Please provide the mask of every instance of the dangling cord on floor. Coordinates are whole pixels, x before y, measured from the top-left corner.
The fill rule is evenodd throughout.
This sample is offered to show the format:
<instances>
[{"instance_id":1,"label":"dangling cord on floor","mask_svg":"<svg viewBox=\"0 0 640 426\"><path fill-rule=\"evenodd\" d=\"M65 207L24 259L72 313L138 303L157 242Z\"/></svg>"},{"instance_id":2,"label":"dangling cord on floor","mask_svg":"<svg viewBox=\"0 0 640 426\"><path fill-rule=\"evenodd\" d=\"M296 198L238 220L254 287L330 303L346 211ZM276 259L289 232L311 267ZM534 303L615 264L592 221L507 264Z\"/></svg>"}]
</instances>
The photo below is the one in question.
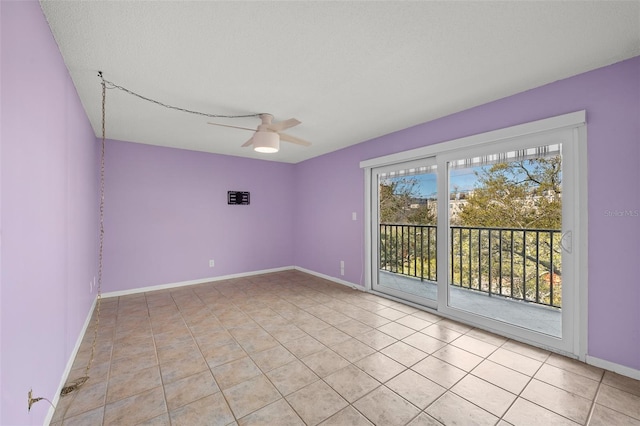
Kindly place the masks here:
<instances>
[{"instance_id":1,"label":"dangling cord on floor","mask_svg":"<svg viewBox=\"0 0 640 426\"><path fill-rule=\"evenodd\" d=\"M105 140L106 136L105 123L106 84L101 71L97 74L101 78L102 94L102 114L100 168L100 192L99 215L99 244L97 296L95 316L95 323L93 333L93 338L90 357L86 367L84 376L72 381L61 390L61 396L68 395L79 388L89 380L89 371L92 365L94 359L100 319L101 295L101 289L103 270L103 254L104 232L105 167Z\"/></svg>"}]
</instances>

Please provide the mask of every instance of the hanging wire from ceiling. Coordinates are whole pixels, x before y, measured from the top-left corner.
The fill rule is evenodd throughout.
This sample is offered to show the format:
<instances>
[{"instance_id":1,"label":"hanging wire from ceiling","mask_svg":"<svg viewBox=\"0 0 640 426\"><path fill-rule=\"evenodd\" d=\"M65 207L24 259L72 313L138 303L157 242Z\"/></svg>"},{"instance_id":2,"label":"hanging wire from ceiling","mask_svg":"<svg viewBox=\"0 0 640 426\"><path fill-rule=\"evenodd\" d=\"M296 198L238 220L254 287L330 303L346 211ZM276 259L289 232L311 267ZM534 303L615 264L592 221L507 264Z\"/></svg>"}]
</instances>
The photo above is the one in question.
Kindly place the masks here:
<instances>
[{"instance_id":1,"label":"hanging wire from ceiling","mask_svg":"<svg viewBox=\"0 0 640 426\"><path fill-rule=\"evenodd\" d=\"M197 115L213 118L241 118L260 117L261 113L255 113L240 115L212 114L196 111L167 104L144 96L122 86L116 84L104 78L102 71L98 71L98 75L101 79L104 86L108 89L115 89L120 90L133 96L146 101L157 105L166 108Z\"/></svg>"},{"instance_id":2,"label":"hanging wire from ceiling","mask_svg":"<svg viewBox=\"0 0 640 426\"><path fill-rule=\"evenodd\" d=\"M167 108L198 115L214 118L236 118L259 117L262 113L239 115L211 114L195 111L166 104L144 96L130 90L105 79L102 72L100 70L98 75L101 80L102 95L101 104L101 141L100 164L100 187L99 218L99 245L98 262L97 293L93 337L90 356L84 372L84 376L78 378L69 382L61 391L61 396L65 396L77 390L89 380L89 374L95 355L100 319L100 312L102 296L101 288L102 284L103 268L104 223L105 181L105 151L106 129L106 89L117 89L144 100L158 105Z\"/></svg>"},{"instance_id":3,"label":"hanging wire from ceiling","mask_svg":"<svg viewBox=\"0 0 640 426\"><path fill-rule=\"evenodd\" d=\"M95 355L100 319L100 314L102 295L101 288L102 284L103 270L104 224L105 183L105 164L106 116L106 81L103 80L101 84L102 88L101 113L102 122L101 129L100 174L100 185L99 194L100 198L99 205L99 244L98 257L97 292L93 336L90 356L85 369L83 376L68 383L61 391L61 396L67 395L73 392L86 383L89 379L89 374Z\"/></svg>"}]
</instances>

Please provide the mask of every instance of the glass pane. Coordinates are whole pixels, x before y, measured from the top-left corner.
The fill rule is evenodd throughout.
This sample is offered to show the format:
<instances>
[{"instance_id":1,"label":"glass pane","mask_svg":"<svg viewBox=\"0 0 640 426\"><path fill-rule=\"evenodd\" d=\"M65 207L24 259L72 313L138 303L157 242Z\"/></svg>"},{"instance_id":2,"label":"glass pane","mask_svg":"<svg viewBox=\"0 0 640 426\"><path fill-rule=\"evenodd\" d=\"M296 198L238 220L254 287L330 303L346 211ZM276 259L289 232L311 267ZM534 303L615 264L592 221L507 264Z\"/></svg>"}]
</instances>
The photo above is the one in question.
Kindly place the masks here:
<instances>
[{"instance_id":1,"label":"glass pane","mask_svg":"<svg viewBox=\"0 0 640 426\"><path fill-rule=\"evenodd\" d=\"M450 232L449 263L449 306L553 336L561 337L562 273L562 254L560 244L562 224L562 163L559 144L507 152L449 162L449 218Z\"/></svg>"},{"instance_id":2,"label":"glass pane","mask_svg":"<svg viewBox=\"0 0 640 426\"><path fill-rule=\"evenodd\" d=\"M379 219L378 264L378 290L419 302L419 299L437 300L436 266L436 243L437 201L436 166L425 166L416 168L400 169L378 175L378 215Z\"/></svg>"}]
</instances>

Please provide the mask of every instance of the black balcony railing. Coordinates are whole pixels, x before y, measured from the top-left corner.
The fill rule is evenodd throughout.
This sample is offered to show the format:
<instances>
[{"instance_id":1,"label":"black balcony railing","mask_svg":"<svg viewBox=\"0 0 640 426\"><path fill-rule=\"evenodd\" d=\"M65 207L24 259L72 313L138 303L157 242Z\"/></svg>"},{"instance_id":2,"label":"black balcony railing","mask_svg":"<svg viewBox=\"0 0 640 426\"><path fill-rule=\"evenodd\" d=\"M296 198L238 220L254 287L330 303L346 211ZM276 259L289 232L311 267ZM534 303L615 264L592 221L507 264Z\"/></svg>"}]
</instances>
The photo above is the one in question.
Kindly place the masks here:
<instances>
[{"instance_id":1,"label":"black balcony railing","mask_svg":"<svg viewBox=\"0 0 640 426\"><path fill-rule=\"evenodd\" d=\"M449 254L450 271L448 277L451 285L495 295L561 308L561 230L450 226L451 250ZM435 282L437 278L437 260L436 225L425 225L380 224L379 267L383 270Z\"/></svg>"}]
</instances>

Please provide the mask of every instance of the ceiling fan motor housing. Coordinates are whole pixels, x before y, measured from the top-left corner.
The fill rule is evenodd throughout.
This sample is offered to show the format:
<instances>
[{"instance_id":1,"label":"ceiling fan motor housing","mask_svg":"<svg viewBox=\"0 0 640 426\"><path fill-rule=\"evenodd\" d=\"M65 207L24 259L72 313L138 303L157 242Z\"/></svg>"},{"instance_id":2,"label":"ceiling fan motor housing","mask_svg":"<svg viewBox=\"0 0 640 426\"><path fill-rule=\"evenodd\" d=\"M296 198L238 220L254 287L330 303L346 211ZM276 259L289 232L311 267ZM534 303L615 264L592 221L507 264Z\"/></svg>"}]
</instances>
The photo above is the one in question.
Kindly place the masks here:
<instances>
[{"instance_id":1,"label":"ceiling fan motor housing","mask_svg":"<svg viewBox=\"0 0 640 426\"><path fill-rule=\"evenodd\" d=\"M258 152L265 153L273 153L278 152L279 148L280 140L278 133L270 131L257 130L253 137L253 142L254 150Z\"/></svg>"}]
</instances>

